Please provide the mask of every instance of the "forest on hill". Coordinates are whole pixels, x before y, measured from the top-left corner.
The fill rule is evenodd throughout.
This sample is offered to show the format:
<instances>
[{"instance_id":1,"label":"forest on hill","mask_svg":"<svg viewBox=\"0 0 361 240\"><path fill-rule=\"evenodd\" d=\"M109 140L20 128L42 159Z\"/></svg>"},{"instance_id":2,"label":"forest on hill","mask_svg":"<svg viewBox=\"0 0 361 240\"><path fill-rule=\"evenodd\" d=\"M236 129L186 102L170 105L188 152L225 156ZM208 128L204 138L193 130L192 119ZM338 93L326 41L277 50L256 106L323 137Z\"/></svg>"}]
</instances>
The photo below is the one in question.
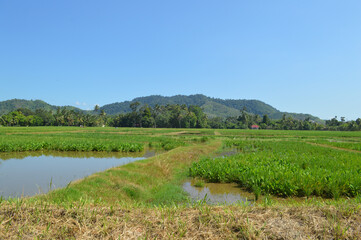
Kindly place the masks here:
<instances>
[{"instance_id":1,"label":"forest on hill","mask_svg":"<svg viewBox=\"0 0 361 240\"><path fill-rule=\"evenodd\" d=\"M231 117L239 117L240 111L244 110L248 113L262 116L266 115L271 119L275 120L280 119L285 115L298 120L302 120L309 119L318 123L324 124L325 122L317 117L307 114L282 112L271 106L259 100L234 100L230 99L226 100L208 97L200 94L194 95L179 95L168 97L157 95L136 98L131 101L118 102L97 107L108 115L116 115L124 113L129 113L133 110L129 107L131 103L139 102L142 105L147 105L153 108L156 106L164 106L178 104L178 105L195 106L199 106L208 117L211 118L220 117L224 119ZM64 108L68 110L72 110L79 112L87 113L96 115L98 113L93 110L84 110L71 106L60 107L52 105L40 100L31 100L14 99L0 102L0 115L6 114L19 108L26 109L33 111L40 109L55 112L60 108Z\"/></svg>"},{"instance_id":2,"label":"forest on hill","mask_svg":"<svg viewBox=\"0 0 361 240\"><path fill-rule=\"evenodd\" d=\"M179 95L168 97L157 95L136 98L131 101L118 102L102 106L98 106L100 110L104 110L107 115L114 115L131 112L130 104L133 103L138 102L142 105L147 105L154 108L156 105L162 106L178 104L178 105L195 106L199 106L209 118L220 117L225 119L228 117L237 117L241 111L245 109L249 114L256 114L261 116L266 115L273 120L280 119L285 115L299 120L309 119L318 123L324 124L325 122L317 117L307 114L282 112L271 106L259 100L234 100L230 99L226 100L208 97L201 94L196 94L194 95ZM60 108L64 108L68 110L92 114L98 114L93 110L84 110L71 106L65 106L63 107L51 105L41 100L33 100L14 99L0 102L0 115L6 114L19 108L26 109L33 111L40 109L43 110L55 112Z\"/></svg>"},{"instance_id":3,"label":"forest on hill","mask_svg":"<svg viewBox=\"0 0 361 240\"><path fill-rule=\"evenodd\" d=\"M33 111L26 108L20 108L6 114L0 115L0 126L73 126L90 127L99 126L122 127L165 128L204 128L227 129L271 129L294 130L331 130L354 131L361 130L361 119L359 118L355 121L347 121L343 118L339 120L335 117L330 120L326 120L326 124L321 124L308 118L300 120L291 117L284 114L281 119L273 120L266 114L262 116L247 112L245 108L239 112L238 116L224 118L220 117L208 117L201 107L194 105L188 106L184 104L169 104L165 106L159 105L152 107L148 105L143 105L139 102L134 102L129 104L130 112L113 115L107 115L104 109L95 108L94 113L79 111L72 109L62 108L58 107L56 111L39 109Z\"/></svg>"},{"instance_id":4,"label":"forest on hill","mask_svg":"<svg viewBox=\"0 0 361 240\"><path fill-rule=\"evenodd\" d=\"M13 100L9 100L0 102L0 115L6 114L10 112L14 111L18 109L28 109L32 111L35 111L40 109L42 110L55 112L60 107L58 106L51 105L41 100L33 100L15 99L11 99ZM80 112L84 110L71 106L64 106L60 108L64 108L68 110L72 110Z\"/></svg>"},{"instance_id":5,"label":"forest on hill","mask_svg":"<svg viewBox=\"0 0 361 240\"><path fill-rule=\"evenodd\" d=\"M220 117L225 118L238 116L241 110L246 109L247 112L251 114L257 114L261 116L268 115L272 119L281 119L285 113L286 117L291 117L300 120L304 120L308 118L319 123L323 123L325 122L317 117L307 114L303 114L282 112L271 106L259 100L235 100L231 99L225 100L217 98L213 98L200 94L196 94L194 95L179 95L168 97L157 95L136 98L131 101L127 101L109 104L100 107L100 109L111 115L131 112L130 103L134 102L138 102L144 105L146 104L152 107L158 105L162 106L176 104L189 106L194 105L201 107L205 114L210 117Z\"/></svg>"}]
</instances>

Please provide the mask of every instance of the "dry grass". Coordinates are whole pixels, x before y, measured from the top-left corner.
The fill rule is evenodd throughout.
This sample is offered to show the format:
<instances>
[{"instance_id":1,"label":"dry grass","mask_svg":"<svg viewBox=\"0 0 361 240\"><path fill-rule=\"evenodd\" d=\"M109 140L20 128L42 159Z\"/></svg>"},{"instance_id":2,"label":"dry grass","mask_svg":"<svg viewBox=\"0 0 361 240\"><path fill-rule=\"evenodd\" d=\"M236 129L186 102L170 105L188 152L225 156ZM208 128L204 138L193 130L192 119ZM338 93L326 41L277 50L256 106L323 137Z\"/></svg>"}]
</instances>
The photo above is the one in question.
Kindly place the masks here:
<instances>
[{"instance_id":1,"label":"dry grass","mask_svg":"<svg viewBox=\"0 0 361 240\"><path fill-rule=\"evenodd\" d=\"M181 238L188 239L331 239L361 239L361 213L358 206L341 209L332 206L316 207L244 207L238 206L228 207L200 205L191 207L181 206L155 208L135 207L106 207L82 205L65 208L55 205L49 205L45 203L6 203L0 205L0 239L147 239L177 239Z\"/></svg>"}]
</instances>

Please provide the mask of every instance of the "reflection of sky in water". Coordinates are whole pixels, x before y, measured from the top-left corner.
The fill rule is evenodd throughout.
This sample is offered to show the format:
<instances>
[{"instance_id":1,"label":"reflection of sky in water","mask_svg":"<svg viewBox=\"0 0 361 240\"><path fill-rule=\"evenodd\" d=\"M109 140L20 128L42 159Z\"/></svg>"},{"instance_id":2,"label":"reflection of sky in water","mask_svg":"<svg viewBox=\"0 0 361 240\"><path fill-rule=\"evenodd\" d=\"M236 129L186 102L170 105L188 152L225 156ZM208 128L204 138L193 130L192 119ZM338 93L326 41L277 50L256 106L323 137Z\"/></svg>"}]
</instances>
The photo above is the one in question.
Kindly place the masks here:
<instances>
[{"instance_id":1,"label":"reflection of sky in water","mask_svg":"<svg viewBox=\"0 0 361 240\"><path fill-rule=\"evenodd\" d=\"M95 157L85 158L59 157L49 156L38 156L36 157L26 157L20 160L18 159L0 160L0 196L7 197L31 196L40 193L45 193L49 191L50 187L50 183L52 183L52 189L56 188L65 187L69 182L86 177L96 172L103 171L110 168L126 164L136 160L145 159L141 157L134 158L132 157L116 158L93 158Z\"/></svg>"},{"instance_id":2,"label":"reflection of sky in water","mask_svg":"<svg viewBox=\"0 0 361 240\"><path fill-rule=\"evenodd\" d=\"M23 159L31 156L32 157L48 156L51 157L60 157L83 158L112 158L135 157L144 157L146 158L154 156L157 154L154 150L148 150L144 152L135 152L130 153L116 152L83 152L71 151L67 152L53 151L42 151L20 152L0 152L0 160L19 159Z\"/></svg>"},{"instance_id":3,"label":"reflection of sky in water","mask_svg":"<svg viewBox=\"0 0 361 240\"><path fill-rule=\"evenodd\" d=\"M188 181L183 184L183 189L189 194L192 201L200 201L205 200L209 204L227 204L227 205L239 203L244 204L251 205L252 200L248 199L242 195L242 193L240 189L234 186L234 184L224 184L206 183L205 186L201 188L192 186L191 182Z\"/></svg>"}]
</instances>

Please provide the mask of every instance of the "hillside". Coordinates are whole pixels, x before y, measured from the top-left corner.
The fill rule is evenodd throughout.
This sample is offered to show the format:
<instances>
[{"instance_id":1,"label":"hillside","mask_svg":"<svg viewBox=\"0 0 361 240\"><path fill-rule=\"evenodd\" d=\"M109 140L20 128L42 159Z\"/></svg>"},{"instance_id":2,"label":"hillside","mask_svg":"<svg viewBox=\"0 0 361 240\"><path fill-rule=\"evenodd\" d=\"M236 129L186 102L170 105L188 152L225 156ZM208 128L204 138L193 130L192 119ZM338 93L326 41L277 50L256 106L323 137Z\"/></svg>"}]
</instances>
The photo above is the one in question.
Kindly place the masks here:
<instances>
[{"instance_id":1,"label":"hillside","mask_svg":"<svg viewBox=\"0 0 361 240\"><path fill-rule=\"evenodd\" d=\"M120 102L104 105L100 109L105 111L109 115L113 115L130 112L131 110L129 106L131 102L140 102L142 105L147 104L154 108L155 105L180 104L180 105L184 104L188 106L193 105L199 105L209 117L222 117L222 118L238 116L240 115L240 110L245 109L248 113L255 114L262 116L266 114L272 119L280 119L285 114L294 118L297 119L303 120L308 117L312 120L320 123L324 123L324 121L314 116L306 114L282 112L271 106L259 100L235 100L229 99L225 100L217 98L208 97L201 94L194 95L179 95L168 97L157 95L136 98L131 101ZM19 108L26 108L34 111L37 109L43 109L49 111L55 111L59 106L52 105L40 100L31 100L14 99L0 102L0 115L13 111ZM64 106L63 108L78 111L93 113L93 111L85 111L72 106Z\"/></svg>"},{"instance_id":2,"label":"hillside","mask_svg":"<svg viewBox=\"0 0 361 240\"><path fill-rule=\"evenodd\" d=\"M25 108L34 111L37 109L42 109L48 111L56 111L58 107L58 106L51 105L41 100L33 100L15 99L11 99L13 100L9 100L0 102L0 115L13 111L20 108ZM71 106L66 106L61 108L65 108L70 110L81 111L83 111L81 109Z\"/></svg>"},{"instance_id":3,"label":"hillside","mask_svg":"<svg viewBox=\"0 0 361 240\"><path fill-rule=\"evenodd\" d=\"M317 117L307 114L303 114L282 112L271 106L259 100L234 100L230 99L226 100L208 97L201 94L197 94L195 95L179 95L168 97L157 95L136 98L131 101L119 102L102 106L100 109L104 110L106 113L111 115L129 112L131 111L129 104L137 101L143 104L147 104L153 107L158 104L159 105L175 104L196 105L200 106L209 117L222 117L239 116L242 109L245 108L247 112L262 116L266 114L273 119L280 119L285 114L294 118L297 119L303 120L308 117L312 120L321 123L324 121Z\"/></svg>"}]
</instances>

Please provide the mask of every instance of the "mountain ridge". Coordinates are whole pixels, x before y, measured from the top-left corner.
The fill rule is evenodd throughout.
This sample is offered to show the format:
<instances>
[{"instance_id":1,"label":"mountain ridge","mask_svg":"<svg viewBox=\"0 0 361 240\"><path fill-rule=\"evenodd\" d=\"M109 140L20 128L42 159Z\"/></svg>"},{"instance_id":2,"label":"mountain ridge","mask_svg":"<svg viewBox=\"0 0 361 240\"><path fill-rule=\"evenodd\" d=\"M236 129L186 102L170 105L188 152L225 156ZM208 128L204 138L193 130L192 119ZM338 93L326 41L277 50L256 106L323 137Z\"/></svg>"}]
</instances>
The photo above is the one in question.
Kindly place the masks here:
<instances>
[{"instance_id":1,"label":"mountain ridge","mask_svg":"<svg viewBox=\"0 0 361 240\"><path fill-rule=\"evenodd\" d=\"M266 114L272 119L279 119L284 116L302 120L308 118L316 122L323 123L325 122L317 117L309 114L301 113L282 112L270 105L259 100L251 99L224 99L208 97L202 94L186 95L182 95L169 96L153 95L135 98L130 101L117 102L104 105L99 108L109 115L115 115L132 111L129 106L133 102L139 102L143 105L147 104L152 107L156 105L178 104L180 105L184 104L188 106L193 105L200 106L209 117L220 117L224 118L231 117L235 117L240 115L240 111L244 110L252 114L259 114L261 117ZM55 111L59 108L65 108L70 110L79 111L86 113L94 113L94 111L84 110L71 106L57 106L49 104L41 100L12 99L0 102L0 115L13 111L19 108L27 108L33 111L37 109L41 109L49 111Z\"/></svg>"},{"instance_id":2,"label":"mountain ridge","mask_svg":"<svg viewBox=\"0 0 361 240\"><path fill-rule=\"evenodd\" d=\"M111 115L130 112L131 110L129 106L131 102L140 102L142 105L147 104L153 108L156 104L160 105L175 104L196 105L200 106L207 115L211 117L235 117L240 115L240 111L244 109L249 113L262 116L266 114L272 119L281 119L285 115L296 119L303 120L307 118L320 123L324 123L324 121L317 117L309 114L300 113L282 112L268 104L261 101L253 99L249 100L245 99L224 99L208 97L202 94L196 94L192 95L178 95L170 96L152 95L144 97L137 97L130 101L119 102L103 105L100 109Z\"/></svg>"},{"instance_id":3,"label":"mountain ridge","mask_svg":"<svg viewBox=\"0 0 361 240\"><path fill-rule=\"evenodd\" d=\"M65 108L69 110L81 111L85 111L78 108L71 106L58 106L52 105L41 100L32 100L18 99L14 98L16 99L5 100L0 102L0 115L6 114L9 112L14 111L17 109L21 108L25 108L34 111L38 109L40 109L48 111L56 111L59 107L61 108Z\"/></svg>"}]
</instances>

